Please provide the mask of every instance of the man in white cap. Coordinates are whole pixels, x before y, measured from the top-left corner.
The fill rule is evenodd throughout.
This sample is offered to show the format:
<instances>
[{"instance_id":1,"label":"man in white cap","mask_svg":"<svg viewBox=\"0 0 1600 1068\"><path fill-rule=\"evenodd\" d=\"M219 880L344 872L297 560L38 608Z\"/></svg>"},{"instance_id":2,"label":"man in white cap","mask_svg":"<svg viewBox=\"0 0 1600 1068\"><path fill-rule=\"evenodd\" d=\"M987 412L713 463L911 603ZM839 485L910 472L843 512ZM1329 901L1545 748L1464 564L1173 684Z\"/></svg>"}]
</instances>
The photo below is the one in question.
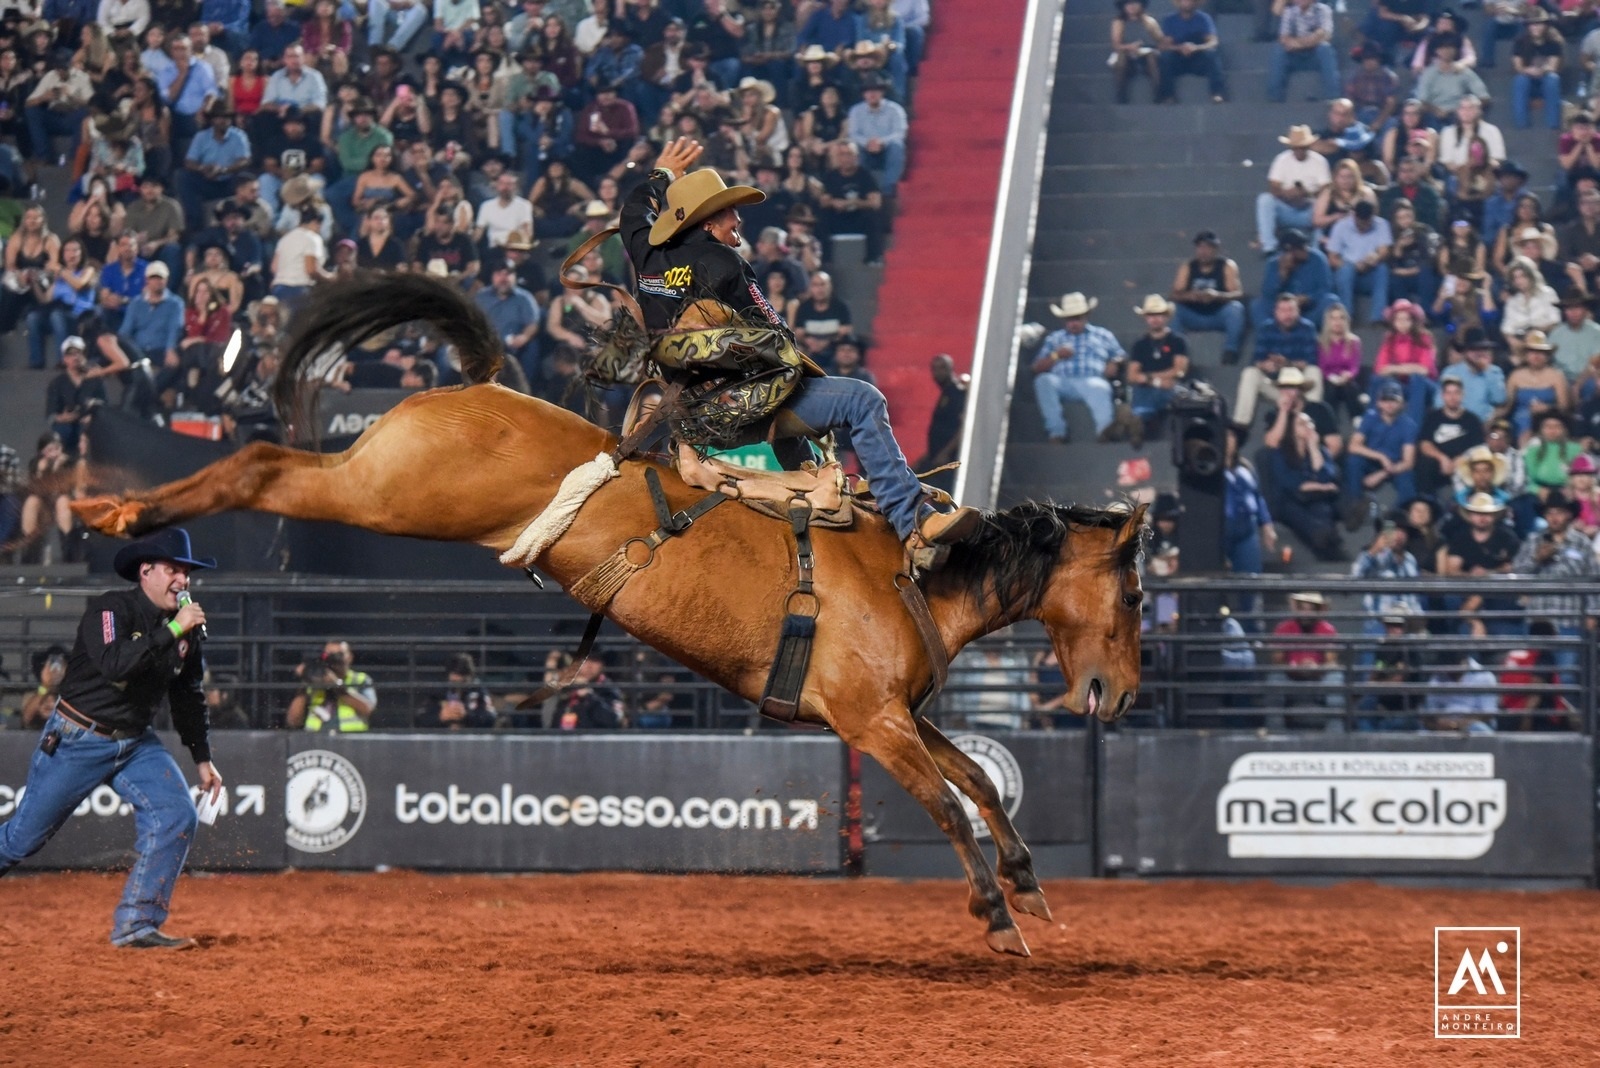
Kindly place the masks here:
<instances>
[{"instance_id":1,"label":"man in white cap","mask_svg":"<svg viewBox=\"0 0 1600 1068\"><path fill-rule=\"evenodd\" d=\"M1099 301L1076 291L1064 295L1059 304L1052 304L1049 310L1063 320L1063 326L1045 337L1033 362L1035 394L1050 442L1063 444L1069 440L1069 428L1062 411L1062 401L1075 400L1089 407L1097 438L1107 436L1118 416L1106 368L1125 359L1124 350L1110 330L1088 323L1088 317Z\"/></svg>"},{"instance_id":2,"label":"man in white cap","mask_svg":"<svg viewBox=\"0 0 1600 1068\"><path fill-rule=\"evenodd\" d=\"M156 260L149 263L145 272L145 289L129 305L118 335L123 348L135 364L142 358L148 358L160 381L163 371L175 371L179 365L178 342L183 333L184 302L168 289L169 269L163 261Z\"/></svg>"},{"instance_id":3,"label":"man in white cap","mask_svg":"<svg viewBox=\"0 0 1600 1068\"><path fill-rule=\"evenodd\" d=\"M692 170L703 151L700 143L682 137L664 148L646 179L629 195L621 213L621 236L638 278L638 301L647 331L653 336L672 329L686 310L700 312L708 301L717 301L745 321L770 326L782 347L795 344L790 327L766 299L748 265L736 251L741 243L739 205L764 200L764 193L748 186L727 187L713 169ZM889 425L886 399L873 385L854 377L804 377L781 407L817 435L837 427L846 429L884 514L909 551L963 542L977 533L983 520L972 507L941 511L929 500L905 459Z\"/></svg>"}]
</instances>

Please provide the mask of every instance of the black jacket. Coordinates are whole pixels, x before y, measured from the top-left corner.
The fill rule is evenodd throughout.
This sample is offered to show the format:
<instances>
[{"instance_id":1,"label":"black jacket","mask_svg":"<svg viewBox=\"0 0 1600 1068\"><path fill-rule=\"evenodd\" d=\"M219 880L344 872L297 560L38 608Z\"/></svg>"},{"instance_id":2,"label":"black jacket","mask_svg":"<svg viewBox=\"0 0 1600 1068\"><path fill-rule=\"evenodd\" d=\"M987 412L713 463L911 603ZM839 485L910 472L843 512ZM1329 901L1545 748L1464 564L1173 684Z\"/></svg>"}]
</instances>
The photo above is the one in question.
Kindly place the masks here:
<instances>
[{"instance_id":1,"label":"black jacket","mask_svg":"<svg viewBox=\"0 0 1600 1068\"><path fill-rule=\"evenodd\" d=\"M686 304L706 297L718 300L751 319L765 320L788 333L789 327L765 298L751 269L735 250L717 242L705 229L696 228L657 248L649 243L649 231L664 200L669 181L664 175L654 172L627 197L620 218L621 237L638 279L637 294L649 331L654 334L667 330Z\"/></svg>"},{"instance_id":2,"label":"black jacket","mask_svg":"<svg viewBox=\"0 0 1600 1068\"><path fill-rule=\"evenodd\" d=\"M202 684L204 669L200 644L190 633L176 639L166 625L173 617L151 602L139 588L108 592L91 600L82 618L60 690L62 700L84 715L109 728L136 730L150 725L165 699L170 701L173 721L182 742L197 762L209 761L208 720Z\"/></svg>"}]
</instances>

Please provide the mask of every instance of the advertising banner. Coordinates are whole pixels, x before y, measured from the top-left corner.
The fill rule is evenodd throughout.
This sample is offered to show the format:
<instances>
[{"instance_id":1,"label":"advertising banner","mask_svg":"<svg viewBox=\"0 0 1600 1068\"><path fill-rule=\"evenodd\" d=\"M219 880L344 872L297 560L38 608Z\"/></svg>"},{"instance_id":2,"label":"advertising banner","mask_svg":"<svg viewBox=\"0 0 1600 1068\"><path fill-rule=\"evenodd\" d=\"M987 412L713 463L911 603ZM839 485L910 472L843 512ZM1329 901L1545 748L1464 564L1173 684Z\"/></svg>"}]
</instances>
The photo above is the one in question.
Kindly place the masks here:
<instances>
[{"instance_id":1,"label":"advertising banner","mask_svg":"<svg viewBox=\"0 0 1600 1068\"><path fill-rule=\"evenodd\" d=\"M425 869L830 872L841 867L840 812L844 795L844 751L836 739L821 736L776 738L651 734L564 736L297 736L289 740L285 809L289 863L297 867L368 868L383 865Z\"/></svg>"},{"instance_id":2,"label":"advertising banner","mask_svg":"<svg viewBox=\"0 0 1600 1068\"><path fill-rule=\"evenodd\" d=\"M1106 870L1146 874L1418 874L1484 877L1588 878L1594 867L1591 740L1577 735L1491 736L1474 737L1371 734L1257 737L1185 731L1127 732L1108 735L1104 748L1101 843Z\"/></svg>"},{"instance_id":3,"label":"advertising banner","mask_svg":"<svg viewBox=\"0 0 1600 1068\"><path fill-rule=\"evenodd\" d=\"M221 813L214 824L198 826L188 860L190 868L212 870L281 869L286 857L283 832L285 735L268 732L215 732L212 737L213 759L226 784ZM132 862L136 831L132 808L107 784L92 792L41 852L24 863L27 867L65 869L124 867ZM0 734L0 821L10 818L23 791L31 761L40 741L37 732ZM192 796L198 796L193 760L173 733L162 738L188 781Z\"/></svg>"},{"instance_id":4,"label":"advertising banner","mask_svg":"<svg viewBox=\"0 0 1600 1068\"><path fill-rule=\"evenodd\" d=\"M996 785L1007 813L1034 854L1036 870L1044 877L1086 876L1092 873L1091 839L1093 782L1088 730L1042 732L950 732L951 741L976 762ZM868 874L908 877L961 877L961 867L946 837L925 810L876 761L864 756L861 761L862 830ZM956 791L979 840L987 845L991 835L974 804Z\"/></svg>"}]
</instances>

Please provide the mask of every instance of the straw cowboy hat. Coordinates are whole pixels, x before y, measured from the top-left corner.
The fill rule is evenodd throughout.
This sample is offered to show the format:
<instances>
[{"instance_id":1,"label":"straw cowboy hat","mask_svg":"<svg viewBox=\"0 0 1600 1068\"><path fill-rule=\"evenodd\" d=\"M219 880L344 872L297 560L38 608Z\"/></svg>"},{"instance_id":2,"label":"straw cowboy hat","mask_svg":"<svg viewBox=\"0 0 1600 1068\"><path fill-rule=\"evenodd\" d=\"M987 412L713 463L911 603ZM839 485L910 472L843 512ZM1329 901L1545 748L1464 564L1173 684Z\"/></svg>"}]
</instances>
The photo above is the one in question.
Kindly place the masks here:
<instances>
[{"instance_id":1,"label":"straw cowboy hat","mask_svg":"<svg viewBox=\"0 0 1600 1068\"><path fill-rule=\"evenodd\" d=\"M318 179L310 175L301 175L290 179L281 186L279 195L282 202L293 208L300 208L318 198L322 188Z\"/></svg>"},{"instance_id":2,"label":"straw cowboy hat","mask_svg":"<svg viewBox=\"0 0 1600 1068\"><path fill-rule=\"evenodd\" d=\"M1500 487L1509 476L1509 461L1501 454L1496 452L1487 445L1479 445L1468 449L1459 460L1469 468L1478 463L1490 463L1494 470L1493 484Z\"/></svg>"},{"instance_id":3,"label":"straw cowboy hat","mask_svg":"<svg viewBox=\"0 0 1600 1068\"><path fill-rule=\"evenodd\" d=\"M725 208L763 202L767 195L754 187L739 185L728 187L715 169L703 168L675 180L668 186L665 205L651 227L648 240L652 246L664 245L682 232Z\"/></svg>"},{"instance_id":4,"label":"straw cowboy hat","mask_svg":"<svg viewBox=\"0 0 1600 1068\"><path fill-rule=\"evenodd\" d=\"M1557 347L1549 341L1547 334L1543 330L1531 329L1522 336L1522 345L1525 350L1551 352L1555 351Z\"/></svg>"},{"instance_id":5,"label":"straw cowboy hat","mask_svg":"<svg viewBox=\"0 0 1600 1068\"><path fill-rule=\"evenodd\" d=\"M1540 242L1543 259L1555 259L1559 249L1557 240L1554 234L1533 226L1521 228L1517 235L1517 244L1535 240Z\"/></svg>"},{"instance_id":6,"label":"straw cowboy hat","mask_svg":"<svg viewBox=\"0 0 1600 1068\"><path fill-rule=\"evenodd\" d=\"M1291 148L1308 148L1315 144L1317 139L1309 125L1299 124L1290 127L1286 136L1280 136L1277 141Z\"/></svg>"},{"instance_id":7,"label":"straw cowboy hat","mask_svg":"<svg viewBox=\"0 0 1600 1068\"><path fill-rule=\"evenodd\" d=\"M586 202L583 216L587 219L608 219L612 214L612 210L604 201L597 199Z\"/></svg>"},{"instance_id":8,"label":"straw cowboy hat","mask_svg":"<svg viewBox=\"0 0 1600 1068\"><path fill-rule=\"evenodd\" d=\"M770 82L763 79L746 76L739 82L738 89L740 93L750 90L756 90L764 104L772 104L776 97L776 92L774 87Z\"/></svg>"},{"instance_id":9,"label":"straw cowboy hat","mask_svg":"<svg viewBox=\"0 0 1600 1068\"><path fill-rule=\"evenodd\" d=\"M830 66L838 62L838 57L826 50L819 44L814 43L809 45L801 52L796 55L796 60L801 63L812 62L820 62Z\"/></svg>"},{"instance_id":10,"label":"straw cowboy hat","mask_svg":"<svg viewBox=\"0 0 1600 1068\"><path fill-rule=\"evenodd\" d=\"M539 240L521 231L513 231L508 237L504 247L508 251L515 251L530 252L539 246Z\"/></svg>"},{"instance_id":11,"label":"straw cowboy hat","mask_svg":"<svg viewBox=\"0 0 1600 1068\"><path fill-rule=\"evenodd\" d=\"M1500 502L1490 493L1478 492L1471 495L1461 506L1464 511L1482 514L1497 514L1506 510L1506 505Z\"/></svg>"},{"instance_id":12,"label":"straw cowboy hat","mask_svg":"<svg viewBox=\"0 0 1600 1068\"><path fill-rule=\"evenodd\" d=\"M1072 292L1064 295L1059 305L1053 304L1049 305L1049 310L1055 315L1061 318L1073 318L1086 315L1093 311L1098 305L1098 298L1086 298L1082 292Z\"/></svg>"},{"instance_id":13,"label":"straw cowboy hat","mask_svg":"<svg viewBox=\"0 0 1600 1068\"><path fill-rule=\"evenodd\" d=\"M1160 294L1148 294L1140 305L1134 308L1135 313L1141 315L1160 315L1171 314L1174 306Z\"/></svg>"},{"instance_id":14,"label":"straw cowboy hat","mask_svg":"<svg viewBox=\"0 0 1600 1068\"><path fill-rule=\"evenodd\" d=\"M1329 603L1322 593L1314 591L1301 591L1289 594L1289 602L1301 602L1326 607Z\"/></svg>"},{"instance_id":15,"label":"straw cowboy hat","mask_svg":"<svg viewBox=\"0 0 1600 1068\"><path fill-rule=\"evenodd\" d=\"M1290 365L1282 368L1273 383L1280 389L1286 388L1303 389L1308 388L1308 380L1304 373L1297 367Z\"/></svg>"}]
</instances>

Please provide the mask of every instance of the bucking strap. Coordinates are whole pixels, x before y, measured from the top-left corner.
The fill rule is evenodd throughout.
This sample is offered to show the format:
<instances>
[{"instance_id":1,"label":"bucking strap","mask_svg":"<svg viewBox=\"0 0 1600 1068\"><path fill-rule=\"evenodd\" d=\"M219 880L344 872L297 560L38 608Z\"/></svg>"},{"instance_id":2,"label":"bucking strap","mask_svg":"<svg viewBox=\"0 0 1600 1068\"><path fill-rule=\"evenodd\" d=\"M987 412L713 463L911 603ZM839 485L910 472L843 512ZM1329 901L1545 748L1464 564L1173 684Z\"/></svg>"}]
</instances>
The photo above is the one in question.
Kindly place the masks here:
<instances>
[{"instance_id":1,"label":"bucking strap","mask_svg":"<svg viewBox=\"0 0 1600 1068\"><path fill-rule=\"evenodd\" d=\"M635 297L623 287L601 281L577 281L568 277L568 272L582 261L586 255L612 237L620 233L620 227L609 227L588 238L564 259L560 267L560 276L562 284L565 288L576 291L593 288L614 289L621 303L626 307L641 329L646 329L643 312Z\"/></svg>"},{"instance_id":2,"label":"bucking strap","mask_svg":"<svg viewBox=\"0 0 1600 1068\"><path fill-rule=\"evenodd\" d=\"M949 656L921 589L909 574L902 572L894 576L894 583L919 635L934 675L929 687L919 699L913 711L919 717L927 712L947 681L949 669Z\"/></svg>"},{"instance_id":3,"label":"bucking strap","mask_svg":"<svg viewBox=\"0 0 1600 1068\"><path fill-rule=\"evenodd\" d=\"M781 628L779 647L758 706L761 715L789 724L796 720L815 636L815 626L820 604L814 590L815 560L810 531L811 506L802 496L791 500L789 516L796 543L798 580L785 602L786 615Z\"/></svg>"}]
</instances>

